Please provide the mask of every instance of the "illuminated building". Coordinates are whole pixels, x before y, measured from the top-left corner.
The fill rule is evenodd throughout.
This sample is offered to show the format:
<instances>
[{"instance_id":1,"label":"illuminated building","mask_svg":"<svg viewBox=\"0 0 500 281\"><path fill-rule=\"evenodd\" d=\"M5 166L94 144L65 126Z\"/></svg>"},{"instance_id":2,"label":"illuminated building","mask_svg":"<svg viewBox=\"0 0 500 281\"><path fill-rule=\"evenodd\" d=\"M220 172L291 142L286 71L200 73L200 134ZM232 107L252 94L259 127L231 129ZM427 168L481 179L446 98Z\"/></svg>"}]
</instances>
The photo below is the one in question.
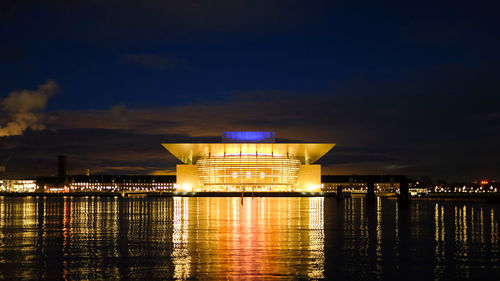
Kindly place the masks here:
<instances>
[{"instance_id":1,"label":"illuminated building","mask_svg":"<svg viewBox=\"0 0 500 281\"><path fill-rule=\"evenodd\" d=\"M322 177L322 191L329 192L336 192L339 185L344 191L357 192L367 192L368 183L374 183L375 192L399 192L400 186L400 182L405 180L407 178L405 176L397 175L326 175Z\"/></svg>"},{"instance_id":2,"label":"illuminated building","mask_svg":"<svg viewBox=\"0 0 500 281\"><path fill-rule=\"evenodd\" d=\"M168 143L162 144L167 150L184 163L177 165L177 190L183 191L321 191L321 166L313 163L333 148L335 144L321 143L276 143L274 132L223 132L222 143Z\"/></svg>"},{"instance_id":3,"label":"illuminated building","mask_svg":"<svg viewBox=\"0 0 500 281\"><path fill-rule=\"evenodd\" d=\"M27 179L2 179L4 180L0 180L0 191L3 192L33 192L35 191L37 187L36 182L35 180Z\"/></svg>"},{"instance_id":4,"label":"illuminated building","mask_svg":"<svg viewBox=\"0 0 500 281\"><path fill-rule=\"evenodd\" d=\"M174 190L175 176L130 175L72 175L74 176L60 177L38 177L37 184L42 191L47 192L125 192L130 191L153 192L170 192Z\"/></svg>"}]
</instances>

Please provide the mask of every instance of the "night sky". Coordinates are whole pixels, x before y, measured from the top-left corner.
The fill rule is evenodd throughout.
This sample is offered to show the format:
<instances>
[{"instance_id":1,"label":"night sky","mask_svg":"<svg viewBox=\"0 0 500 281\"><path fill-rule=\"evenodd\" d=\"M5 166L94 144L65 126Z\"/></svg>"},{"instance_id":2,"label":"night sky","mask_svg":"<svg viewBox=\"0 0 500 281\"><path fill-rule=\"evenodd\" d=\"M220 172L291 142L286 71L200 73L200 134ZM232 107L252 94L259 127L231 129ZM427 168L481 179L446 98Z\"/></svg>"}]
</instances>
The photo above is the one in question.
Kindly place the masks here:
<instances>
[{"instance_id":1,"label":"night sky","mask_svg":"<svg viewBox=\"0 0 500 281\"><path fill-rule=\"evenodd\" d=\"M5 176L28 177L56 174L56 154L68 155L69 174L83 174L86 168L97 174L158 174L173 173L177 161L159 144L163 142L219 142L222 131L275 131L279 141L332 142L338 145L321 160L324 174L404 174L414 177L428 176L435 180L464 181L479 179L498 179L500 175L500 69L500 1L421 1L375 2L371 5L339 1L61 1L7 1L0 3L0 164L6 167Z\"/></svg>"}]
</instances>

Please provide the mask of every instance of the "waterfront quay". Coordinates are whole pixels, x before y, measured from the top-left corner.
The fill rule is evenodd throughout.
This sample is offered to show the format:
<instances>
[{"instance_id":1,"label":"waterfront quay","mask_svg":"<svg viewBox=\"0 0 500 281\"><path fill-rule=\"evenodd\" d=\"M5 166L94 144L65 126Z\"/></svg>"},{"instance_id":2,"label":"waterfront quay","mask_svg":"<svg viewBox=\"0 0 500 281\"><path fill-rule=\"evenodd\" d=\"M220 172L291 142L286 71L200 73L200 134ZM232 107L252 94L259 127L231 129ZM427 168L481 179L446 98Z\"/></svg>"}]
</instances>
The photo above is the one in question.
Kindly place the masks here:
<instances>
[{"instance_id":1,"label":"waterfront quay","mask_svg":"<svg viewBox=\"0 0 500 281\"><path fill-rule=\"evenodd\" d=\"M242 192L182 192L170 191L166 192L162 191L158 192L154 191L147 192L143 191L117 192L90 191L84 192L77 192L0 192L0 196L11 197L110 197L133 198L157 198L188 197L250 197L254 198L261 197L325 197L323 198L333 197L343 201L346 198L365 198L367 202L370 202L369 197L366 192L343 192L341 196L336 192ZM423 196L410 196L411 200L442 201L469 202L477 202L500 203L500 193L453 193L431 192ZM376 193L374 198L384 198L396 200L400 198L400 194L392 192L387 192L383 193Z\"/></svg>"},{"instance_id":2,"label":"waterfront quay","mask_svg":"<svg viewBox=\"0 0 500 281\"><path fill-rule=\"evenodd\" d=\"M404 176L398 175L386 175L382 176L368 175L339 175L331 176L327 175L321 177L321 187L319 191L304 191L300 188L295 190L267 191L256 190L251 187L243 188L233 191L222 190L216 191L210 191L201 189L188 191L180 189L175 175L156 176L148 175L67 175L63 176L44 176L33 179L6 179L0 180L0 196L48 196L53 197L66 196L85 197L83 196L120 197L336 197L340 199L347 197L365 197L367 201L373 202L376 197L400 198L402 193L404 199L430 200L478 201L485 202L500 202L497 183L471 185L456 187L427 187L417 180L411 180Z\"/></svg>"}]
</instances>

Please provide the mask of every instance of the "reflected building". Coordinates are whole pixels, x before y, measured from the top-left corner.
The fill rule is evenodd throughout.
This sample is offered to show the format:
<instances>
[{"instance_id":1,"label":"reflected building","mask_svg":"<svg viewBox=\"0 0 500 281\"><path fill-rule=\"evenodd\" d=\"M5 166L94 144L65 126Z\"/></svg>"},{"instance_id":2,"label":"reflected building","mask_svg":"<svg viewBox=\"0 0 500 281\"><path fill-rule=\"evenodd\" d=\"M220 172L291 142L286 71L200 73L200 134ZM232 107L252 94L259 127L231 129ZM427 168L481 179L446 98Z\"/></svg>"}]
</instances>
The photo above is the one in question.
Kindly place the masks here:
<instances>
[{"instance_id":1,"label":"reflected building","mask_svg":"<svg viewBox=\"0 0 500 281\"><path fill-rule=\"evenodd\" d=\"M321 191L321 166L313 163L333 148L335 144L327 143L275 143L275 132L224 132L222 136L222 143L166 143L162 144L167 150L184 163L177 165L177 190L189 192L194 191Z\"/></svg>"},{"instance_id":2,"label":"reflected building","mask_svg":"<svg viewBox=\"0 0 500 281\"><path fill-rule=\"evenodd\" d=\"M237 279L251 279L256 276L272 278L283 274L297 278L306 278L319 279L324 278L325 261L324 248L325 239L324 232L324 198L320 197L297 198L293 197L263 198L244 198L242 204L240 198L210 197L187 198L183 197L174 197L173 232L172 239L173 243L172 260L174 267L173 277L179 280L194 279L225 279L229 277Z\"/></svg>"}]
</instances>

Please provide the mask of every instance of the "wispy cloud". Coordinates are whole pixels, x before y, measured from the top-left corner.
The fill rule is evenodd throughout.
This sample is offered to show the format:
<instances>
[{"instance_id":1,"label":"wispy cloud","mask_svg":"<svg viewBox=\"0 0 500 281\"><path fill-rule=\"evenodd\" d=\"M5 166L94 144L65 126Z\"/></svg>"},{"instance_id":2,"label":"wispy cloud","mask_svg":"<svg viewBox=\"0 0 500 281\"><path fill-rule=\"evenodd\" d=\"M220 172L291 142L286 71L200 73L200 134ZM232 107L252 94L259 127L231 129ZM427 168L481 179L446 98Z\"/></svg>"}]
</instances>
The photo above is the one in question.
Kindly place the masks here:
<instances>
[{"instance_id":1,"label":"wispy cloud","mask_svg":"<svg viewBox=\"0 0 500 281\"><path fill-rule=\"evenodd\" d=\"M1 102L4 112L8 114L10 121L4 126L0 128L0 137L18 135L22 135L26 129L39 130L45 129L46 116L41 112L45 109L49 99L59 88L56 82L49 79L47 82L38 86L38 89L33 91L29 90L18 90L11 92L9 96Z\"/></svg>"}]
</instances>

